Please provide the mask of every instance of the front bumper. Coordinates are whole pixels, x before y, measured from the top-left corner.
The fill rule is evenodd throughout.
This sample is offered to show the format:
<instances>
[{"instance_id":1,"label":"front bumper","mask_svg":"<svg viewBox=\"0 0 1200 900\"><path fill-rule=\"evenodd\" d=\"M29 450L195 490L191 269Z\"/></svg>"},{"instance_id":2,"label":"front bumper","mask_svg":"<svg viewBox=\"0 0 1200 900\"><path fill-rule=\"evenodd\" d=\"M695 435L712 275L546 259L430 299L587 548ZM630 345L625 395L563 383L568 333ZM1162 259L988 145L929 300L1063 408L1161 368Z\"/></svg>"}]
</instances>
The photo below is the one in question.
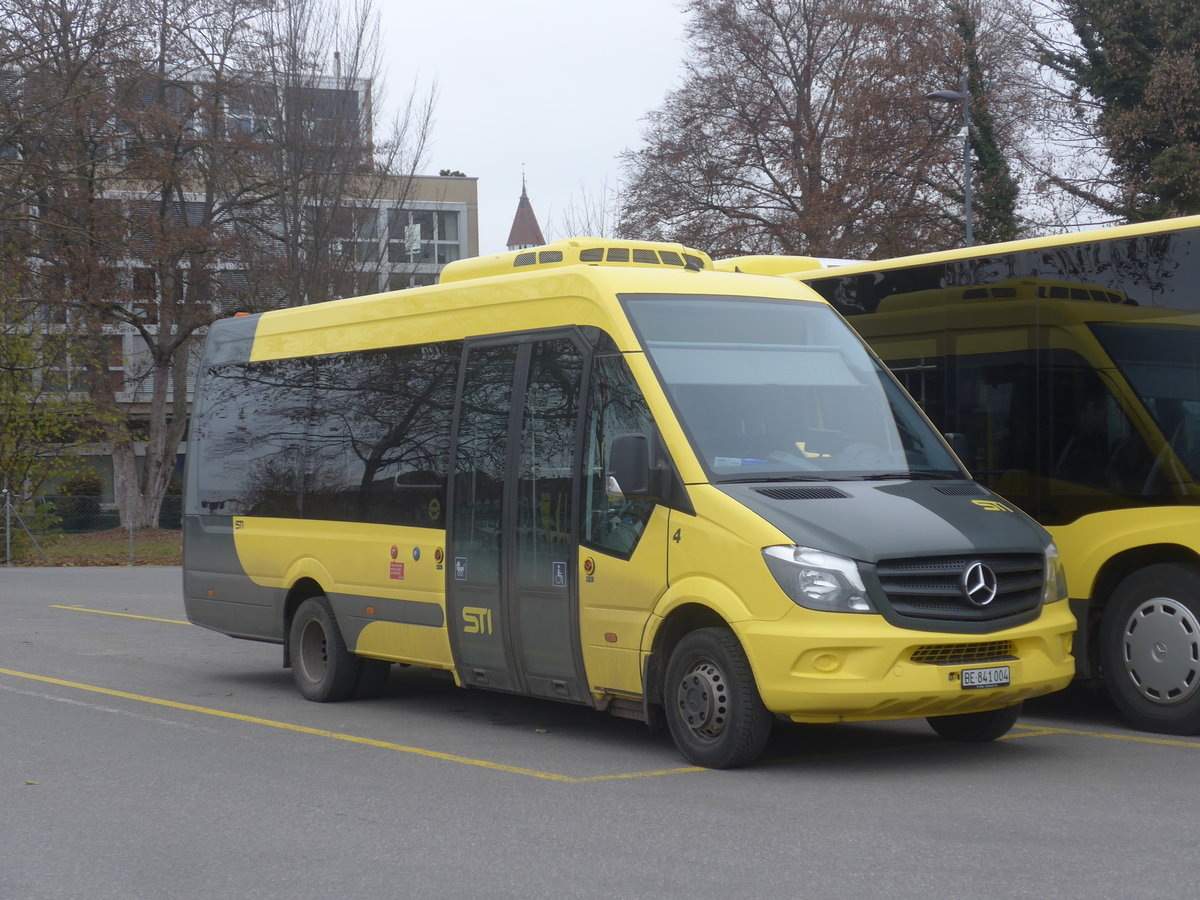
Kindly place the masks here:
<instances>
[{"instance_id":1,"label":"front bumper","mask_svg":"<svg viewBox=\"0 0 1200 900\"><path fill-rule=\"evenodd\" d=\"M1071 649L1076 622L1065 600L1045 606L1036 621L980 636L902 629L888 624L881 616L813 612L798 607L776 622L747 621L733 624L751 663L762 700L769 710L799 722L865 721L968 713L1004 707L1064 688L1075 674ZM964 689L961 680L962 669L1009 666L1010 683L1002 687Z\"/></svg>"}]
</instances>

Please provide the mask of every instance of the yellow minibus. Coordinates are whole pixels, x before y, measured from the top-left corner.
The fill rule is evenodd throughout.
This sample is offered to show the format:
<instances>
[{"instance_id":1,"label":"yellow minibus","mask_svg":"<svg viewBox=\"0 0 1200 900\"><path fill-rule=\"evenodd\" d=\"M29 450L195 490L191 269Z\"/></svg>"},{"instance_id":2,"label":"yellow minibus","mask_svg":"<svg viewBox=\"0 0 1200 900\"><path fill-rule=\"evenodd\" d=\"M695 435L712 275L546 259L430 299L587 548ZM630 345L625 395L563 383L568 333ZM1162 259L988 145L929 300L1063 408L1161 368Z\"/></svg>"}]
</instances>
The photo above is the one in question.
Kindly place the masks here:
<instances>
[{"instance_id":1,"label":"yellow minibus","mask_svg":"<svg viewBox=\"0 0 1200 900\"><path fill-rule=\"evenodd\" d=\"M846 315L940 428L955 435L965 462L978 480L1044 524L1060 549L1080 630L1074 649L1080 678L1101 681L1128 721L1148 731L1192 734L1200 731L1200 290L1200 215L831 268L808 268L796 275ZM773 272L788 267L776 259Z\"/></svg>"},{"instance_id":2,"label":"yellow minibus","mask_svg":"<svg viewBox=\"0 0 1200 900\"><path fill-rule=\"evenodd\" d=\"M190 621L235 637L278 643L304 697L327 702L380 693L394 662L446 670L461 687L548 697L668 726L683 757L709 768L743 765L761 754L776 717L809 723L924 717L943 738L993 740L1012 728L1023 700L1062 688L1071 679L1074 626L1055 546L1041 526L972 479L918 407L842 318L812 290L789 279L715 271L707 255L674 244L580 239L448 264L438 285L221 320L207 336L187 445L184 563L186 609Z\"/></svg>"}]
</instances>

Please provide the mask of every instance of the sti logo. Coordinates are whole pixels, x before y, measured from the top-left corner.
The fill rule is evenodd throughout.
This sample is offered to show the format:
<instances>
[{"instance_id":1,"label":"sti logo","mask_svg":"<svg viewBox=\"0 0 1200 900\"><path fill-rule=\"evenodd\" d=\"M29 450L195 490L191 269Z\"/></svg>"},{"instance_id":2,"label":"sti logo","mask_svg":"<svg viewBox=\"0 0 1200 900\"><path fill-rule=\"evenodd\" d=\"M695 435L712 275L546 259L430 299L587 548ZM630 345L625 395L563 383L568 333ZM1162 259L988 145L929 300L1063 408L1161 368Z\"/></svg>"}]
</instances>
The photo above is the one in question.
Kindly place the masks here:
<instances>
[{"instance_id":1,"label":"sti logo","mask_svg":"<svg viewBox=\"0 0 1200 900\"><path fill-rule=\"evenodd\" d=\"M456 557L454 561L454 576L456 580L466 580L467 576L467 559L464 557Z\"/></svg>"},{"instance_id":2,"label":"sti logo","mask_svg":"<svg viewBox=\"0 0 1200 900\"><path fill-rule=\"evenodd\" d=\"M464 625L463 631L468 634L483 634L488 635L492 634L492 617L490 609L475 607L463 607L462 614Z\"/></svg>"}]
</instances>

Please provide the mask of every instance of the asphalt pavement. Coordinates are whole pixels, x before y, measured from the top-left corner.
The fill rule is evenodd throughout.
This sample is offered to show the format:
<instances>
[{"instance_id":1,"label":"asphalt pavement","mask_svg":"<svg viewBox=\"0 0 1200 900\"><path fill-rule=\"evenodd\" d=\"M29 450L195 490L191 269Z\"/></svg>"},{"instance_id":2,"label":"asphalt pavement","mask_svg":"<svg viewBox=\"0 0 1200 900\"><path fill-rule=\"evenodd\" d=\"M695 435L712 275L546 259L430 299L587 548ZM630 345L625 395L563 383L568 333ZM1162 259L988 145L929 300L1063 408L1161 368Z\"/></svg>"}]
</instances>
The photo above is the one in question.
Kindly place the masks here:
<instances>
[{"instance_id":1,"label":"asphalt pavement","mask_svg":"<svg viewBox=\"0 0 1200 900\"><path fill-rule=\"evenodd\" d=\"M294 691L278 646L234 640L188 624L184 617L178 568L0 568L0 900L139 898L496 897L500 898L1191 897L1200 889L1195 802L1200 786L1200 738L1151 735L1127 729L1102 695L1081 685L1032 703L1009 737L986 746L944 743L921 721L833 726L778 726L762 763L739 771L708 771L686 765L663 734L582 707L456 688L446 675L395 666L384 698L335 704L308 703Z\"/></svg>"}]
</instances>

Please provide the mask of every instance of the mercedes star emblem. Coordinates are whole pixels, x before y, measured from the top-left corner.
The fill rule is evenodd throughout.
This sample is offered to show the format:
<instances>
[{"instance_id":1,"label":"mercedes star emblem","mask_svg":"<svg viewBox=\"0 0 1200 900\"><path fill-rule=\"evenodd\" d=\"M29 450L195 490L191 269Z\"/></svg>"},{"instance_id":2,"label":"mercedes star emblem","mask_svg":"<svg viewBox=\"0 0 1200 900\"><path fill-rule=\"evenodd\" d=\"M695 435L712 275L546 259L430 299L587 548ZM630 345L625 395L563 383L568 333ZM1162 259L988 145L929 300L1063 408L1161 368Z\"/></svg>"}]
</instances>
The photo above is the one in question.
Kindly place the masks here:
<instances>
[{"instance_id":1,"label":"mercedes star emblem","mask_svg":"<svg viewBox=\"0 0 1200 900\"><path fill-rule=\"evenodd\" d=\"M961 584L964 595L968 601L979 607L984 607L988 605L995 599L998 589L998 583L997 576L991 568L981 562L976 561L967 566L961 578Z\"/></svg>"}]
</instances>

